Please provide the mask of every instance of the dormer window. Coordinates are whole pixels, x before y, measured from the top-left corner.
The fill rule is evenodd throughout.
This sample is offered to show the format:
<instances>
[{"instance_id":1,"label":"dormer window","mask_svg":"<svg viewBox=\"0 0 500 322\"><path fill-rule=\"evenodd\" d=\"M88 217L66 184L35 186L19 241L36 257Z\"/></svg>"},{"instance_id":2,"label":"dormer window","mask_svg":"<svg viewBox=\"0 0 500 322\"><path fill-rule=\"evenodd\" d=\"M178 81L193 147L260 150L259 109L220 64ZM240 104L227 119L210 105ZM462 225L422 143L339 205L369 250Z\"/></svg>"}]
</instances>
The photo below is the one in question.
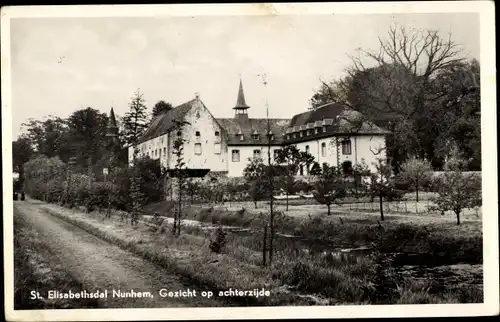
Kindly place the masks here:
<instances>
[{"instance_id":1,"label":"dormer window","mask_svg":"<svg viewBox=\"0 0 500 322\"><path fill-rule=\"evenodd\" d=\"M326 126L323 126L322 130L323 128L323 132L326 132L326 128L327 130Z\"/></svg>"},{"instance_id":2,"label":"dormer window","mask_svg":"<svg viewBox=\"0 0 500 322\"><path fill-rule=\"evenodd\" d=\"M306 133L307 136L311 135L310 134L310 130L307 130Z\"/></svg>"},{"instance_id":3,"label":"dormer window","mask_svg":"<svg viewBox=\"0 0 500 322\"><path fill-rule=\"evenodd\" d=\"M260 138L260 137L259 133L255 130L254 131L252 134L252 138L255 140L259 140Z\"/></svg>"},{"instance_id":4,"label":"dormer window","mask_svg":"<svg viewBox=\"0 0 500 322\"><path fill-rule=\"evenodd\" d=\"M300 137L303 137L303 131L300 131Z\"/></svg>"},{"instance_id":5,"label":"dormer window","mask_svg":"<svg viewBox=\"0 0 500 322\"><path fill-rule=\"evenodd\" d=\"M315 128L315 134L318 134L319 132L318 128Z\"/></svg>"}]
</instances>

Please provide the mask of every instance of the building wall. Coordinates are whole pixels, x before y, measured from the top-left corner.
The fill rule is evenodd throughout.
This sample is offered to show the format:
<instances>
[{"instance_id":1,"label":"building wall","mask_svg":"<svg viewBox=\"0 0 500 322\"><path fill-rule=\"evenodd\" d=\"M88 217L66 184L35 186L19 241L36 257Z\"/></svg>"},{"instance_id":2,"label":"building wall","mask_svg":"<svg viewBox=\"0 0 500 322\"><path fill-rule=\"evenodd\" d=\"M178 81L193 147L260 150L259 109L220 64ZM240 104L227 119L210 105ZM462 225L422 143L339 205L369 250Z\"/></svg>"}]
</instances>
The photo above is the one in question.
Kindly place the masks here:
<instances>
[{"instance_id":1,"label":"building wall","mask_svg":"<svg viewBox=\"0 0 500 322\"><path fill-rule=\"evenodd\" d=\"M363 161L367 164L370 170L375 171L376 169L373 163L377 163L377 159L381 158L385 160L386 158L386 143L385 136L381 135L371 136L359 136L356 143L357 149L357 162L359 163ZM376 155L372 152L379 152L380 150L380 154Z\"/></svg>"},{"instance_id":2,"label":"building wall","mask_svg":"<svg viewBox=\"0 0 500 322\"><path fill-rule=\"evenodd\" d=\"M153 159L160 159L161 164L166 167L167 161L169 143L169 139L167 134L155 138L144 142L138 145L139 151L138 156L148 156ZM129 147L129 161L132 162L133 156L133 147Z\"/></svg>"},{"instance_id":3,"label":"building wall","mask_svg":"<svg viewBox=\"0 0 500 322\"><path fill-rule=\"evenodd\" d=\"M382 135L366 136L368 135L357 135L359 136L343 137L339 137L338 144L338 160L337 157L337 141L335 137L324 138L316 140L302 142L295 144L300 151L306 151L307 146L309 146L309 152L319 164L328 163L329 165L342 166L343 162L349 161L354 165L364 161L371 170L375 170L373 163L377 162L377 158L386 158L385 147L385 137ZM341 140L350 140L351 144L351 154L343 154ZM381 150L380 155L374 155L370 150L370 149L376 152ZM304 169L303 175L308 175L307 169ZM324 144L324 150L323 152L322 144Z\"/></svg>"},{"instance_id":4,"label":"building wall","mask_svg":"<svg viewBox=\"0 0 500 322\"><path fill-rule=\"evenodd\" d=\"M254 158L254 150L261 150L260 155L266 164L267 160L268 147L265 145L262 146L228 146L227 150L228 162L228 176L232 177L236 177L243 176L243 171L249 162L249 158ZM240 156L238 162L232 162L232 156L233 150L238 150ZM279 146L271 146L271 161L274 162L274 151L283 147Z\"/></svg>"},{"instance_id":5,"label":"building wall","mask_svg":"<svg viewBox=\"0 0 500 322\"><path fill-rule=\"evenodd\" d=\"M223 137L222 130L211 114L200 101L194 103L192 108L183 119L191 124L183 127L182 133L182 137L184 141L184 161L187 168L207 168L213 171L227 171L227 145ZM169 133L169 145L170 151L168 163L170 168L175 168L176 162L176 157L173 153L174 142L177 138L177 131ZM201 147L201 154L196 153L196 143ZM220 153L216 153L216 148L215 143L220 144ZM219 132L219 136L214 135L217 130ZM196 132L199 132L200 136L196 137Z\"/></svg>"}]
</instances>

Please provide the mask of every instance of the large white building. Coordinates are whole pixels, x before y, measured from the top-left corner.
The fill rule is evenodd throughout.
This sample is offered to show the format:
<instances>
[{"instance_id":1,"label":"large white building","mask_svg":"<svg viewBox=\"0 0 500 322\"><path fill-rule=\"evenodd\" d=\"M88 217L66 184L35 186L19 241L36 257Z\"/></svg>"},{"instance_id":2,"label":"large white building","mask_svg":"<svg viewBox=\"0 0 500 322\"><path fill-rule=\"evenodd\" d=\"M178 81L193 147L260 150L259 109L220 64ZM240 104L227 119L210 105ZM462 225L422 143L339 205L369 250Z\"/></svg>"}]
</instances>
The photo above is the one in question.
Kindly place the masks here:
<instances>
[{"instance_id":1,"label":"large white building","mask_svg":"<svg viewBox=\"0 0 500 322\"><path fill-rule=\"evenodd\" d=\"M364 161L369 167L379 158L385 158L385 136L388 132L363 119L361 114L345 105L336 103L331 103L303 113L295 115L290 119L265 119L249 118L248 111L250 107L246 104L242 84L240 80L237 102L234 108L235 114L233 118L215 118L198 96L194 99L156 117L138 143L139 155L147 155L154 159L159 159L162 165L171 169L175 168L174 141L180 137L184 140L183 149L183 157L187 168L235 177L242 176L249 159L258 157L267 158L267 133L270 128L271 142L271 155L273 160L275 151L293 143L302 151L308 151L320 165L325 162L332 165L348 167ZM187 122L180 131L176 122ZM308 169L300 169L300 175L307 175ZM132 161L133 147L129 147L129 157Z\"/></svg>"}]
</instances>

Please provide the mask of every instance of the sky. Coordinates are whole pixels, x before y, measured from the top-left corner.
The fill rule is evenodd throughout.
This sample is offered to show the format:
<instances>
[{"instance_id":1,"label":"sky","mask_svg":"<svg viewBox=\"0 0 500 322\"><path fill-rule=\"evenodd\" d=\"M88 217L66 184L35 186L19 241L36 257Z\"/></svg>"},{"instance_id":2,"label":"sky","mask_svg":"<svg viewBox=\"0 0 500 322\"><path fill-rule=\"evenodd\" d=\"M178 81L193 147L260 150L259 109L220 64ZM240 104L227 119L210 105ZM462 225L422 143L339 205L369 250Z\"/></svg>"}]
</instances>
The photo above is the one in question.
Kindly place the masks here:
<instances>
[{"instance_id":1,"label":"sky","mask_svg":"<svg viewBox=\"0 0 500 322\"><path fill-rule=\"evenodd\" d=\"M76 110L90 106L107 114L112 106L116 114L121 117L127 112L130 99L136 90L143 92L149 112L157 101L164 100L176 106L194 98L196 93L215 117L232 117L241 76L250 117L265 117L267 101L270 117L287 118L307 110L310 99L322 79L328 80L342 77L345 69L350 65L349 55L355 54L357 48L378 49L378 37L384 37L390 27L396 24L410 28L438 30L445 38L451 33L452 39L461 46L465 57L479 59L479 15L472 13L442 13L438 14L309 15L158 17L60 18L16 18L11 20L12 131L15 139L21 132L21 124L31 118L38 119L51 115L66 117ZM267 83L265 87L260 76L265 73Z\"/></svg>"}]
</instances>

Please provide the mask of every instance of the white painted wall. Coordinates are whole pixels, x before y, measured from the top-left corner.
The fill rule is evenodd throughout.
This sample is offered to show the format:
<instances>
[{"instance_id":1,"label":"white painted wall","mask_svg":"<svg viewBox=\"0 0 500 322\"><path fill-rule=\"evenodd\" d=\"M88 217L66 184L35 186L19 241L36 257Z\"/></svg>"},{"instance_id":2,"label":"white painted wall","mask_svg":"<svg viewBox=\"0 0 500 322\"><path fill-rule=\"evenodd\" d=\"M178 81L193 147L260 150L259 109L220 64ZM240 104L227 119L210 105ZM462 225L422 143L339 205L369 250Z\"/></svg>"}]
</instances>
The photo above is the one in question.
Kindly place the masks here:
<instances>
[{"instance_id":1,"label":"white painted wall","mask_svg":"<svg viewBox=\"0 0 500 322\"><path fill-rule=\"evenodd\" d=\"M215 120L206 107L198 99L193 105L192 109L187 114L184 120L192 124L185 126L182 132L182 136L185 141L184 146L184 161L188 168L207 168L213 171L227 171L227 145L222 136L222 129ZM171 153L170 168L174 168L176 163L176 156ZM176 138L177 133L170 133L171 150L173 150L173 144ZM201 144L201 155L195 154L195 144ZM221 143L220 153L216 153L215 148L215 143ZM195 135L197 131L200 132L200 138ZM217 138L214 132L219 131L219 135Z\"/></svg>"},{"instance_id":2,"label":"white painted wall","mask_svg":"<svg viewBox=\"0 0 500 322\"><path fill-rule=\"evenodd\" d=\"M227 148L228 164L228 176L232 177L236 177L243 176L243 171L249 162L248 158L253 158L254 154L254 150L261 150L260 155L263 160L265 164L267 164L268 152L268 147L264 145L262 146L230 146ZM238 150L240 154L239 162L232 162L232 150ZM274 151L283 148L280 146L271 146L271 161L274 162Z\"/></svg>"},{"instance_id":3,"label":"white painted wall","mask_svg":"<svg viewBox=\"0 0 500 322\"><path fill-rule=\"evenodd\" d=\"M139 151L138 156L148 156L153 159L160 159L161 164L166 167L167 163L166 162L168 154L168 145L169 147L168 140L168 135L166 134L144 142L138 145ZM129 147L129 162L132 162L133 156L133 147Z\"/></svg>"}]
</instances>

